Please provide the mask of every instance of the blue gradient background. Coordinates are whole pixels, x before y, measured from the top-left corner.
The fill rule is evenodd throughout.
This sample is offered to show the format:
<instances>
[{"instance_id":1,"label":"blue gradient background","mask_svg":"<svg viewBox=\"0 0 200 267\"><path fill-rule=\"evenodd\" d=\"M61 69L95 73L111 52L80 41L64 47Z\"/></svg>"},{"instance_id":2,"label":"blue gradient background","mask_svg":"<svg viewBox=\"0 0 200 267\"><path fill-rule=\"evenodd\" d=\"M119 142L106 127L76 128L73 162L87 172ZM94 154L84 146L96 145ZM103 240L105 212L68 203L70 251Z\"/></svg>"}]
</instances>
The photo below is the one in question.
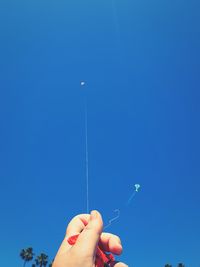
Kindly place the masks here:
<instances>
[{"instance_id":1,"label":"blue gradient background","mask_svg":"<svg viewBox=\"0 0 200 267\"><path fill-rule=\"evenodd\" d=\"M184 262L187 267L200 267L200 143L199 139L200 133L200 0L168 0L102 1L32 0L1 0L0 5L0 212L0 244L1 266L7 267L22 266L22 262L18 255L21 249L32 245L36 254L46 252L52 260L64 235L68 221L75 215L86 211L85 158L84 127L84 94L88 99L88 112L90 191L90 208L100 210L106 223L112 215L112 211L121 206L128 200L136 182L141 184L142 188L128 208L121 211L121 218L109 230L121 236L125 251L120 258L131 266L146 267L161 267L168 262L176 266L178 262ZM87 81L87 88L79 88L82 79Z\"/></svg>"}]
</instances>

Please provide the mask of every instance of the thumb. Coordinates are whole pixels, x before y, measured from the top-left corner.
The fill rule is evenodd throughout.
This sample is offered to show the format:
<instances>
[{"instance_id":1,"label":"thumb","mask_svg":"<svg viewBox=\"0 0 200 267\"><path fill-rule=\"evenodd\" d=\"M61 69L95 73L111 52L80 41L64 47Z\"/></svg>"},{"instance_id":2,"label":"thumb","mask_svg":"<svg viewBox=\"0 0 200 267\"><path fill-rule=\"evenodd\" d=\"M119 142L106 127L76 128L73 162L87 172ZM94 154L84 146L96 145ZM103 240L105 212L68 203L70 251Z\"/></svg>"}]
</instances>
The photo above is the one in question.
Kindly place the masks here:
<instances>
[{"instance_id":1,"label":"thumb","mask_svg":"<svg viewBox=\"0 0 200 267\"><path fill-rule=\"evenodd\" d=\"M73 249L77 250L80 253L84 256L88 256L93 258L96 253L96 248L98 244L103 227L103 221L101 215L98 211L94 210L93 210L90 215L90 217L89 221L87 225L81 233L78 238L77 241L73 247Z\"/></svg>"}]
</instances>

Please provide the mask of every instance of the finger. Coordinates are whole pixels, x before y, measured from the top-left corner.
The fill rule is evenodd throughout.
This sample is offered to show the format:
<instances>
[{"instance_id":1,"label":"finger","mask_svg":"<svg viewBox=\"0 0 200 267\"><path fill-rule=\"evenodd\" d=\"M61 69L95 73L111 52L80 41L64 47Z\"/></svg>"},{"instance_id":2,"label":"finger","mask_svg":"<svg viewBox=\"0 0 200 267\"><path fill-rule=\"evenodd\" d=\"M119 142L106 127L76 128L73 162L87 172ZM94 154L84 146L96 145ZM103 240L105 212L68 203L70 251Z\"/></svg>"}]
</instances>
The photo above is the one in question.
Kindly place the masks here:
<instances>
[{"instance_id":1,"label":"finger","mask_svg":"<svg viewBox=\"0 0 200 267\"><path fill-rule=\"evenodd\" d=\"M110 267L127 267L129 266L121 262L114 261L110 263Z\"/></svg>"},{"instance_id":2,"label":"finger","mask_svg":"<svg viewBox=\"0 0 200 267\"><path fill-rule=\"evenodd\" d=\"M90 215L88 214L82 214L75 216L70 222L68 225L66 232L66 236L69 237L74 236L72 235L80 234L88 223L89 221Z\"/></svg>"},{"instance_id":3,"label":"finger","mask_svg":"<svg viewBox=\"0 0 200 267\"><path fill-rule=\"evenodd\" d=\"M119 237L113 234L107 233L102 233L100 237L100 240L99 245L102 250L105 251L113 253L117 255L120 255L122 252L122 248L121 241Z\"/></svg>"},{"instance_id":4,"label":"finger","mask_svg":"<svg viewBox=\"0 0 200 267\"><path fill-rule=\"evenodd\" d=\"M102 233L103 223L101 215L98 211L92 211L90 217L90 219L88 223L85 227L83 231L82 231L77 240L75 245L73 246L73 250L78 251L80 256L80 254L93 258L96 252L96 248L98 244L101 233Z\"/></svg>"}]
</instances>

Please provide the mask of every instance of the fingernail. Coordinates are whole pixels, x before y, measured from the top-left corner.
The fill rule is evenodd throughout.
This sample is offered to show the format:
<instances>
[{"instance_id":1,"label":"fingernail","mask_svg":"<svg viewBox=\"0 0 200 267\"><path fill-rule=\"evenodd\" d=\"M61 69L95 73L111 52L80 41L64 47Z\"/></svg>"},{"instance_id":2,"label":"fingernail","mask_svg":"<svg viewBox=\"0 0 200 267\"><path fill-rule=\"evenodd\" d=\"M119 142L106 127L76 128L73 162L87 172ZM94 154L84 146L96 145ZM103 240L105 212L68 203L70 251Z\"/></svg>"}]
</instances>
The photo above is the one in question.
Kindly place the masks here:
<instances>
[{"instance_id":1,"label":"fingernail","mask_svg":"<svg viewBox=\"0 0 200 267\"><path fill-rule=\"evenodd\" d=\"M93 210L92 212L91 210L90 216L90 220L95 220L96 219L98 215L97 211Z\"/></svg>"}]
</instances>

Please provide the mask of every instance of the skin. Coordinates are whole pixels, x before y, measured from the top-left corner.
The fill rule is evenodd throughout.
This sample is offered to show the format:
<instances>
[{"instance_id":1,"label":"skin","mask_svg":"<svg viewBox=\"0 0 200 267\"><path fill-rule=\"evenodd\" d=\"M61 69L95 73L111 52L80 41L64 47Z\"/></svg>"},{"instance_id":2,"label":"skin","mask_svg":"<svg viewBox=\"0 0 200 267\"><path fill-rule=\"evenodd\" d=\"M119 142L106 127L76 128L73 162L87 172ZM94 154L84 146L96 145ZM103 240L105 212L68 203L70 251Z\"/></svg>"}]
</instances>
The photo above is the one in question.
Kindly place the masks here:
<instances>
[{"instance_id":1,"label":"skin","mask_svg":"<svg viewBox=\"0 0 200 267\"><path fill-rule=\"evenodd\" d=\"M78 215L71 220L68 226L66 231L66 235L58 251L53 264L53 267L95 267L95 262L96 248L98 244L105 251L118 255L122 254L122 247L120 239L118 236L108 233L102 233L103 227L103 223L101 215L98 211L92 211L91 214L82 214ZM76 234L80 234L76 242L72 247L67 241L68 238ZM121 262L114 262L109 265L112 267L127 267L129 266Z\"/></svg>"}]
</instances>

